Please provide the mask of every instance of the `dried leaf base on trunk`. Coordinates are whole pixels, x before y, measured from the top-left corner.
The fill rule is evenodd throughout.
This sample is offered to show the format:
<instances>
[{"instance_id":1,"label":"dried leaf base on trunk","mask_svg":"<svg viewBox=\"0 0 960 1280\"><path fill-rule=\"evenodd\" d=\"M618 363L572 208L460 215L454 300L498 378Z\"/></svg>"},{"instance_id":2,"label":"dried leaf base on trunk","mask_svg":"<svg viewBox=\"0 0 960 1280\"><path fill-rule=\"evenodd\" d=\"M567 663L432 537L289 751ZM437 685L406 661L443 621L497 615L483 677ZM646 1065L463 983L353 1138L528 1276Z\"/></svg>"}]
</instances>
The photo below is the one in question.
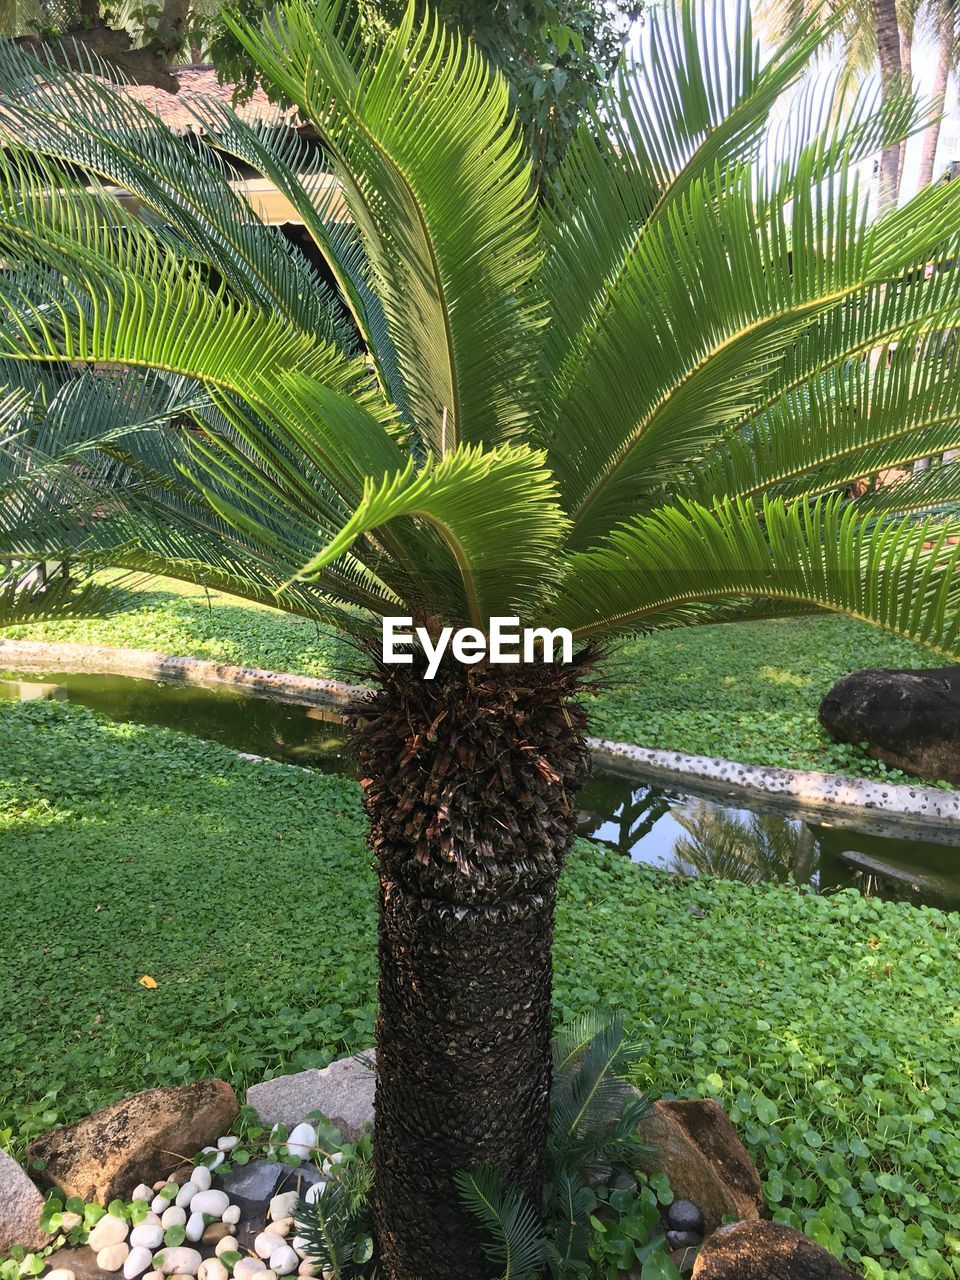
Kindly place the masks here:
<instances>
[{"instance_id":1,"label":"dried leaf base on trunk","mask_svg":"<svg viewBox=\"0 0 960 1280\"><path fill-rule=\"evenodd\" d=\"M588 769L583 712L567 701L581 687L589 655L570 667L444 666L434 681L425 681L420 668L391 666L380 670L381 689L355 710L360 772L380 879L380 966L374 1203L380 1274L396 1280L488 1280L492 1267L483 1255L475 1223L456 1198L455 1173L485 1163L540 1203L549 1106L551 950L556 882L577 827L574 795Z\"/></svg>"}]
</instances>

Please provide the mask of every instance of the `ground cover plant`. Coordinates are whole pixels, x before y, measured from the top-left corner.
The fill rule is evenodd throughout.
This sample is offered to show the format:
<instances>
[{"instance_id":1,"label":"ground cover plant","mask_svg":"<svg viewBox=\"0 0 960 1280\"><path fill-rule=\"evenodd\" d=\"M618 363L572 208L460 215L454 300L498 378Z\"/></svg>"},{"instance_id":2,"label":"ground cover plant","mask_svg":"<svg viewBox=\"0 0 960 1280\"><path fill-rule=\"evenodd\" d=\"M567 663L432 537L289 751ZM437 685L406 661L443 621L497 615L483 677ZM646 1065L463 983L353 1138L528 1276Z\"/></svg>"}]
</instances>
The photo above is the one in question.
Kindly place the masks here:
<instances>
[{"instance_id":1,"label":"ground cover plant","mask_svg":"<svg viewBox=\"0 0 960 1280\"><path fill-rule=\"evenodd\" d=\"M5 887L5 926L0 942L0 1015L7 1030L0 1066L0 1143L16 1152L29 1137L138 1088L221 1074L239 1089L270 1074L320 1063L372 1043L376 974L376 919L359 788L349 780L244 762L222 747L159 730L119 726L61 703L0 706L0 879ZM790 888L676 880L644 870L578 840L559 888L554 1018L565 1022L592 1008L621 1010L642 1050L635 1081L651 1093L714 1096L728 1109L762 1172L766 1197L775 1216L810 1233L873 1280L960 1276L960 1242L952 1226L960 1212L960 1023L954 998L960 978L960 917L841 893L827 899Z\"/></svg>"},{"instance_id":2,"label":"ground cover plant","mask_svg":"<svg viewBox=\"0 0 960 1280\"><path fill-rule=\"evenodd\" d=\"M630 639L616 646L603 664L604 686L585 700L590 732L618 741L757 764L826 771L902 783L917 781L869 757L861 746L836 743L817 721L817 708L826 691L842 676L862 667L916 668L938 666L943 661L922 647L848 618L818 617L686 629ZM5 629L5 638L100 644L143 649L328 678L366 679L367 657L329 629L304 619L187 584L161 580L132 589L126 610L110 618L66 619Z\"/></svg>"},{"instance_id":3,"label":"ground cover plant","mask_svg":"<svg viewBox=\"0 0 960 1280\"><path fill-rule=\"evenodd\" d=\"M419 3L373 48L341 0L286 0L258 26L225 17L264 75L315 129L319 151L290 133L261 132L214 105L205 148L188 148L107 86L8 46L0 54L0 303L2 546L9 562L51 560L167 573L330 622L375 646L385 617L411 615L426 640L462 630L483 648L492 620L517 614L521 627L566 627L577 644L565 663L470 664L448 654L433 681L418 650L409 666L376 664L374 693L353 706L359 771L379 880L378 1074L373 1215L377 1267L387 1279L486 1280L475 1224L449 1193L456 1174L484 1164L535 1205L542 1203L551 1075L551 953L557 883L577 827L576 795L588 767L582 694L604 639L637 631L824 610L869 621L950 659L960 657L960 586L956 467L913 473L911 462L960 447L960 350L947 341L960 303L960 188L946 183L872 222L859 164L916 127L915 103L904 93L853 99L845 79L811 91L783 129L768 129L776 104L814 59L823 38L805 31L762 60L746 3L732 12L695 0L657 11L648 31L649 55L616 76L597 120L580 127L560 172L540 199L506 84ZM294 202L328 271L325 277L245 205L213 147L260 170ZM0 602L10 621L50 597L20 585L13 569ZM329 167L351 215L330 222L314 199ZM98 185L100 177L143 198L136 213ZM891 470L910 478L898 486L871 484Z\"/></svg>"}]
</instances>

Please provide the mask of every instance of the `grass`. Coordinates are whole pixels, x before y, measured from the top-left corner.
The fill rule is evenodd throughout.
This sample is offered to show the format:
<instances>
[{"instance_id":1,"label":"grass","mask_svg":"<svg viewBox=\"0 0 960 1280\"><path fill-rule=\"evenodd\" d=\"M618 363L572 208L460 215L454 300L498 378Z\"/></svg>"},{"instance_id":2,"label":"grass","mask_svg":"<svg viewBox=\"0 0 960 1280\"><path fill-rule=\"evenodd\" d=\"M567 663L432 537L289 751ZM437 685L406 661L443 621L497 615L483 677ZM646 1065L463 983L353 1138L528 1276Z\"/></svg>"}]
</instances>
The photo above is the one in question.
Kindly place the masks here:
<instances>
[{"instance_id":1,"label":"grass","mask_svg":"<svg viewBox=\"0 0 960 1280\"><path fill-rule=\"evenodd\" d=\"M0 1144L15 1150L30 1136L132 1090L219 1073L239 1088L265 1076L316 1064L371 1043L375 984L375 896L356 785L348 780L244 762L222 747L158 730L110 723L62 703L0 706L0 878L6 890L0 953L0 1022L6 1030L0 1064ZM960 1276L960 1239L951 1225L960 1216L960 1021L954 997L960 981L960 917L843 894L827 899L781 887L672 879L642 870L580 842L564 876L558 911L555 994L558 1017L605 1005L621 1009L646 1049L637 1080L652 1093L717 1096L735 1120L763 1174L767 1199L779 1218L804 1228L873 1280Z\"/></svg>"},{"instance_id":2,"label":"grass","mask_svg":"<svg viewBox=\"0 0 960 1280\"><path fill-rule=\"evenodd\" d=\"M916 781L868 757L861 747L834 743L817 722L817 706L836 680L851 671L870 666L915 667L943 665L941 661L919 647L861 623L833 617L729 625L669 632L630 641L620 646L607 663L608 686L591 701L592 729L601 736L658 748L714 756L750 763L851 774L889 781ZM357 652L331 634L303 621L192 588L164 582L132 593L130 611L112 619L15 629L5 633L11 638L42 638L147 649L324 677L355 677L362 664Z\"/></svg>"}]
</instances>

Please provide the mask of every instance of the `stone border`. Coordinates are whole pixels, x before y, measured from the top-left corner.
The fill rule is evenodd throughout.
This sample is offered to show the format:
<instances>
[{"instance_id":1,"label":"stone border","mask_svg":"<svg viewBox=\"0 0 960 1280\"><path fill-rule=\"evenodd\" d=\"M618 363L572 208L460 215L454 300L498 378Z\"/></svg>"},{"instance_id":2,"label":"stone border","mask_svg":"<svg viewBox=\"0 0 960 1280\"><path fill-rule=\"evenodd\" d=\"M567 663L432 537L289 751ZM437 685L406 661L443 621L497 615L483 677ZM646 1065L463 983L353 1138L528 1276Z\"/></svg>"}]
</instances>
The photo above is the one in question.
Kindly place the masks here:
<instances>
[{"instance_id":1,"label":"stone border","mask_svg":"<svg viewBox=\"0 0 960 1280\"><path fill-rule=\"evenodd\" d=\"M764 804L800 817L831 818L845 825L861 820L873 829L892 819L898 828L909 826L919 835L926 829L960 828L960 793L922 786L894 785L831 774L758 766L590 738L594 761L629 778L662 786L695 784L695 789L715 793L735 807L738 801ZM218 688L228 687L247 695L300 705L343 709L351 700L368 692L364 686L151 652L90 645L0 640L0 670L110 674Z\"/></svg>"}]
</instances>

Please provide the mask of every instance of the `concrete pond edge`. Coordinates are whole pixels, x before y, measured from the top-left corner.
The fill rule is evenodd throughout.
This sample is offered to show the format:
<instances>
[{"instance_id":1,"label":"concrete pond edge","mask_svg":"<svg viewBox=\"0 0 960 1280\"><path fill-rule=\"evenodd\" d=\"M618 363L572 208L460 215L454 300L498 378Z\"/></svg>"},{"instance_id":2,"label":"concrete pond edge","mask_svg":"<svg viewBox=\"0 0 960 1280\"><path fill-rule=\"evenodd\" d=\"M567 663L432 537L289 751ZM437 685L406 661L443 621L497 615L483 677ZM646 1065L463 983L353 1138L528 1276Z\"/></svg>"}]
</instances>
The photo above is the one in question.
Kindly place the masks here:
<instances>
[{"instance_id":1,"label":"concrete pond edge","mask_svg":"<svg viewBox=\"0 0 960 1280\"><path fill-rule=\"evenodd\" d=\"M591 738L589 742L595 763L640 783L696 789L736 806L737 802L789 812L795 816L834 820L838 824L895 825L914 829L918 835L934 830L960 837L960 792L919 785L890 784L845 776L748 764ZM230 688L242 694L297 705L341 711L368 688L332 680L231 665L214 661L99 645L0 640L0 671L113 675L214 688Z\"/></svg>"}]
</instances>

